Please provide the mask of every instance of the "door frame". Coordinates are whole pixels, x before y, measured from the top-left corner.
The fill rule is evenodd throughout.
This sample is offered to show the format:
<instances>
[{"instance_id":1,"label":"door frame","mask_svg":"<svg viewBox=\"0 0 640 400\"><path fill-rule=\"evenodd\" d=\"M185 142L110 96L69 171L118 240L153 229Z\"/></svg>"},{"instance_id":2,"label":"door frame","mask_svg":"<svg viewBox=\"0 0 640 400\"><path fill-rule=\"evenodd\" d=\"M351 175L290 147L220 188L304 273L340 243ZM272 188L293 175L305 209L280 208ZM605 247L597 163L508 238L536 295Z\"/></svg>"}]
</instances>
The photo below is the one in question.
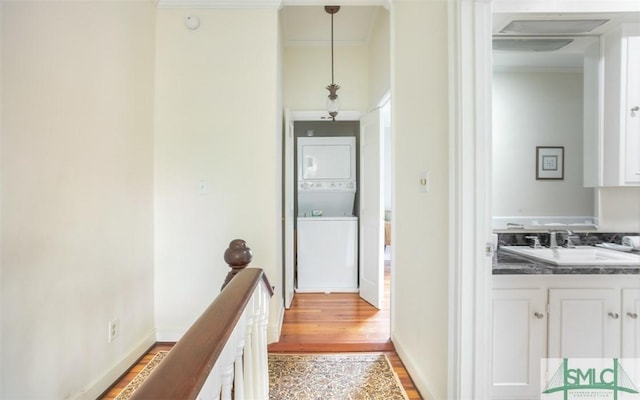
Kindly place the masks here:
<instances>
[{"instance_id":1,"label":"door frame","mask_svg":"<svg viewBox=\"0 0 640 400\"><path fill-rule=\"evenodd\" d=\"M283 194L293 190L293 196L283 195L284 224L283 235L283 279L284 287L283 291L284 301L284 308L289 309L295 293L295 284L294 280L295 266L295 245L291 245L295 240L295 233L292 228L296 217L294 213L295 191L296 184L293 171L296 167L293 162L294 158L295 146L294 121L324 121L328 120L326 110L291 110L287 109L285 112L284 147L283 154L284 159L282 165L285 170L283 174ZM338 120L347 121L359 121L363 114L357 111L340 111Z\"/></svg>"},{"instance_id":2,"label":"door frame","mask_svg":"<svg viewBox=\"0 0 640 400\"><path fill-rule=\"evenodd\" d=\"M450 182L452 206L450 214L450 242L449 329L452 339L449 343L449 373L448 398L490 398L491 344L491 263L486 255L491 255L491 144L492 48L491 44L493 12L526 13L550 13L624 12L637 11L637 5L625 0L594 1L589 3L566 0L522 0L517 2L502 0L456 0L449 3L449 42L450 100ZM476 199L474 203L464 199Z\"/></svg>"},{"instance_id":3,"label":"door frame","mask_svg":"<svg viewBox=\"0 0 640 400\"><path fill-rule=\"evenodd\" d=\"M452 338L449 342L448 398L490 398L491 344L491 286L492 262L490 241L491 233L491 100L492 49L491 42L492 17L491 0L458 0L449 3L449 60L450 150L449 179L451 204L449 220L449 331Z\"/></svg>"}]
</instances>

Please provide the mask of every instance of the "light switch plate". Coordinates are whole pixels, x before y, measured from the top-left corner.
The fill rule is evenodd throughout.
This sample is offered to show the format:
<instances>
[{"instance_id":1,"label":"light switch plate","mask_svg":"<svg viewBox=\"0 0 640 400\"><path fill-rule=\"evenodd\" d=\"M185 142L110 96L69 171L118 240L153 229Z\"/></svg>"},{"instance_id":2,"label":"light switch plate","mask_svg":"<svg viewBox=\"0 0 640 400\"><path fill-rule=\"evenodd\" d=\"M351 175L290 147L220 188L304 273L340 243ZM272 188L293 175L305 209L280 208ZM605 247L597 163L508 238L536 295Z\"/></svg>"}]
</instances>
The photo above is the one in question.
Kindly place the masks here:
<instances>
[{"instance_id":1,"label":"light switch plate","mask_svg":"<svg viewBox=\"0 0 640 400\"><path fill-rule=\"evenodd\" d=\"M199 181L198 190L200 194L205 194L208 192L208 188L207 181L203 180L201 180Z\"/></svg>"}]
</instances>

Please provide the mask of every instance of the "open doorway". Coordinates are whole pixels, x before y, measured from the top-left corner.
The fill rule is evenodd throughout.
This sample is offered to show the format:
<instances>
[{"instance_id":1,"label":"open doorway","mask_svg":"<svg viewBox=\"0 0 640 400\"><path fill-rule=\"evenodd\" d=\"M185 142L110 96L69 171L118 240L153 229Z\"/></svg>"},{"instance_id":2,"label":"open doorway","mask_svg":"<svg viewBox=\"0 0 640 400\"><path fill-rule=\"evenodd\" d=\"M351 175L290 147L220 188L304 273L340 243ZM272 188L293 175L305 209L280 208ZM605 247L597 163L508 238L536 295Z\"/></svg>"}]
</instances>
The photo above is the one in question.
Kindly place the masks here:
<instances>
[{"instance_id":1,"label":"open doorway","mask_svg":"<svg viewBox=\"0 0 640 400\"><path fill-rule=\"evenodd\" d=\"M294 221L296 206L292 204L284 207L289 210L292 228L283 230L292 236L284 239L292 245L289 249L293 254L286 254L293 261L288 275L285 270L285 280L290 282L292 292L287 304L281 338L280 346L297 346L322 343L347 344L370 348L383 348L390 343L390 317L392 252L390 230L392 222L391 209L391 156L390 103L388 95L376 111L379 116L380 139L380 156L375 167L380 171L380 185L377 202L379 206L378 223L379 239L375 245L379 247L381 272L380 286L381 302L375 307L360 298L359 293L296 291L296 231ZM297 113L291 112L286 126L292 131L286 134L289 145L285 145L285 153L288 157L282 165L288 165L289 173L285 170L284 182L289 182L285 190L285 198L295 204L296 198L294 190L296 186L294 169L297 161L294 152L296 145L295 140L297 136L309 137L307 131L316 127L312 135L326 136L318 126L319 122L308 112ZM362 196L366 191L362 186L358 185L358 195ZM306 120L314 121L309 124L297 123ZM366 165L359 159L359 165ZM386 236L384 227L388 227ZM354 209L359 208L359 201ZM296 128L302 131L296 133ZM361 239L368 237L364 234Z\"/></svg>"},{"instance_id":2,"label":"open doorway","mask_svg":"<svg viewBox=\"0 0 640 400\"><path fill-rule=\"evenodd\" d=\"M282 8L281 15L283 54L283 105L285 110L322 110L326 99L323 90L327 84L326 79L331 78L335 60L336 83L340 85L340 107L336 123L350 121L364 125L365 110L375 109L381 116L379 101L390 88L389 11L379 5L367 6L343 6L335 16L335 37L329 35L331 27L329 18L323 7L304 7L290 6ZM286 111L283 154L284 242L283 258L285 266L283 285L285 309L296 308L295 297L305 292L298 291L296 269L297 226L295 160L286 154L295 154L297 145L294 136L296 123L302 121L312 121L328 123L326 111ZM377 295L381 302L368 301L380 308L389 309L390 296L378 295L377 287L381 287L380 293L384 293L385 281L390 289L389 280L384 280L385 249L387 254L388 274L392 264L390 259L391 247L384 244L385 210L390 211L390 184L374 197L379 201L379 213L369 218L372 223L364 226L358 220L358 280L356 290L360 291L362 281L374 282L373 299ZM380 260L380 275L374 274L360 275L364 245ZM360 219L361 194L371 186L361 187L359 181L354 215ZM390 338L390 317L384 328L386 338ZM340 292L328 290L332 294L319 293L326 299ZM382 174L382 156L377 164ZM383 141L380 149L390 150ZM364 265L375 265L367 259ZM357 130L357 137L361 139L361 130ZM335 38L335 58L332 45ZM389 116L383 120L389 125ZM369 236L375 236L376 244Z\"/></svg>"}]
</instances>

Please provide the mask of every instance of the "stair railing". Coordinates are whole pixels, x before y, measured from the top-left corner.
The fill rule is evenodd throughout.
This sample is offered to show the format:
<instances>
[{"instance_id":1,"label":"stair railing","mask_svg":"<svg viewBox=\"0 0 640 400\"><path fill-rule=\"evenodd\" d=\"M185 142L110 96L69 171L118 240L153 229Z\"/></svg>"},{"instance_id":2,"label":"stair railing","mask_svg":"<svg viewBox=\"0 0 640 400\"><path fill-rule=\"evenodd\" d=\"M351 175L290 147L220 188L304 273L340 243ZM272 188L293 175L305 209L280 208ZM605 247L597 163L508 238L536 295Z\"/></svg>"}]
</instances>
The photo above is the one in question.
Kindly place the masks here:
<instances>
[{"instance_id":1,"label":"stair railing","mask_svg":"<svg viewBox=\"0 0 640 400\"><path fill-rule=\"evenodd\" d=\"M132 393L131 400L190 399L252 400L268 399L268 382L267 347L266 333L268 320L269 301L274 292L261 268L246 268L252 257L251 251L243 240L238 239L231 242L225 254L225 260L232 269L225 279L221 292L204 312L145 380L141 386Z\"/></svg>"}]
</instances>

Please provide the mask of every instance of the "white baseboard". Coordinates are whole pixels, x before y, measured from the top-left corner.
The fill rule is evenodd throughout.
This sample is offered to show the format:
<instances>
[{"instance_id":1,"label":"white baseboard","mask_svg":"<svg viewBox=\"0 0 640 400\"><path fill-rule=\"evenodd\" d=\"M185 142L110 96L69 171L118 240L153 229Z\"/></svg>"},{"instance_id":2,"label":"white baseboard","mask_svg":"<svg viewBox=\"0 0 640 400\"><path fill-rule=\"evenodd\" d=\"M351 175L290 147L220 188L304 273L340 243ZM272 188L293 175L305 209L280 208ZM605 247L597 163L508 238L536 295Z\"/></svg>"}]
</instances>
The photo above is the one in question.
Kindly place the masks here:
<instances>
[{"instance_id":1,"label":"white baseboard","mask_svg":"<svg viewBox=\"0 0 640 400\"><path fill-rule=\"evenodd\" d=\"M70 400L75 400L96 399L115 382L152 346L156 343L156 334L153 330L137 344L115 365L111 368L100 378L89 384L89 386L78 393L67 398Z\"/></svg>"},{"instance_id":2,"label":"white baseboard","mask_svg":"<svg viewBox=\"0 0 640 400\"><path fill-rule=\"evenodd\" d=\"M398 355L405 367L420 394L423 399L428 400L444 399L444 397L435 396L429 388L433 387L423 375L420 370L416 365L414 360L410 356L401 343L395 336L392 336L392 342Z\"/></svg>"},{"instance_id":3,"label":"white baseboard","mask_svg":"<svg viewBox=\"0 0 640 400\"><path fill-rule=\"evenodd\" d=\"M284 316L285 309L282 305L279 310L279 314L275 321L271 321L268 325L267 338L267 343L271 343L278 342L281 336L281 332Z\"/></svg>"},{"instance_id":4,"label":"white baseboard","mask_svg":"<svg viewBox=\"0 0 640 400\"><path fill-rule=\"evenodd\" d=\"M323 293L327 294L334 293L357 293L359 292L359 288L322 288L302 289L298 289L294 289L296 293Z\"/></svg>"}]
</instances>

